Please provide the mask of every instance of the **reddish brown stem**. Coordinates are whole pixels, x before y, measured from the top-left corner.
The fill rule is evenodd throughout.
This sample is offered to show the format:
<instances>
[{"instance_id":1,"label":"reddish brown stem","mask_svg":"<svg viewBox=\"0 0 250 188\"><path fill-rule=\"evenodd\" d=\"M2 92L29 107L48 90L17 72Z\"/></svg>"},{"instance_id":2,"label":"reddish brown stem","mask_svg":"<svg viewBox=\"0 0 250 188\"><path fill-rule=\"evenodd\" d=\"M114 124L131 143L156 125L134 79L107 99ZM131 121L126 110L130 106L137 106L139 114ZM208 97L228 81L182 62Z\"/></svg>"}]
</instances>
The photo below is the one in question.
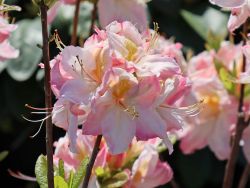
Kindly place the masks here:
<instances>
[{"instance_id":1,"label":"reddish brown stem","mask_svg":"<svg viewBox=\"0 0 250 188\"><path fill-rule=\"evenodd\" d=\"M238 188L245 188L248 180L249 179L250 169L250 164L247 164L242 175L239 183Z\"/></svg>"},{"instance_id":2,"label":"reddish brown stem","mask_svg":"<svg viewBox=\"0 0 250 188\"><path fill-rule=\"evenodd\" d=\"M87 166L86 173L84 179L82 188L87 188L88 186L89 181L92 173L92 169L95 162L95 160L97 156L100 149L101 139L102 139L102 135L98 135L96 140L92 153L90 160Z\"/></svg>"},{"instance_id":3,"label":"reddish brown stem","mask_svg":"<svg viewBox=\"0 0 250 188\"><path fill-rule=\"evenodd\" d=\"M92 11L91 24L89 32L89 36L91 36L93 34L94 30L94 25L97 15L97 4L98 0L97 0L94 2L94 6Z\"/></svg>"},{"instance_id":4,"label":"reddish brown stem","mask_svg":"<svg viewBox=\"0 0 250 188\"><path fill-rule=\"evenodd\" d=\"M77 41L77 34L78 22L79 18L80 6L81 0L77 0L75 6L75 12L73 22L73 30L71 40L71 45L76 45Z\"/></svg>"},{"instance_id":5,"label":"reddish brown stem","mask_svg":"<svg viewBox=\"0 0 250 188\"><path fill-rule=\"evenodd\" d=\"M232 186L235 168L235 166L239 151L240 148L239 143L241 139L244 128L247 126L247 122L244 119L244 115L241 114L243 114L244 96L245 85L241 83L240 88L240 96L238 110L238 117L236 126L236 130L235 137L234 135L232 142L233 140L231 152L226 166L224 178L223 183L223 188L231 188ZM245 72L246 64L246 58L244 55L243 59L242 72ZM247 22L246 22L243 27L243 33L246 34L247 34Z\"/></svg>"},{"instance_id":6,"label":"reddish brown stem","mask_svg":"<svg viewBox=\"0 0 250 188\"><path fill-rule=\"evenodd\" d=\"M49 60L50 62L49 47L48 31L47 18L47 13L48 7L45 5L44 0L41 0L40 8L41 14L42 33L43 39L43 58L45 74L44 84L45 88L45 104L47 113L49 114L51 113L52 105L50 81L50 67ZM53 159L53 128L51 116L50 117L46 119L46 143L47 163L47 169L48 188L54 188L54 180Z\"/></svg>"}]
</instances>

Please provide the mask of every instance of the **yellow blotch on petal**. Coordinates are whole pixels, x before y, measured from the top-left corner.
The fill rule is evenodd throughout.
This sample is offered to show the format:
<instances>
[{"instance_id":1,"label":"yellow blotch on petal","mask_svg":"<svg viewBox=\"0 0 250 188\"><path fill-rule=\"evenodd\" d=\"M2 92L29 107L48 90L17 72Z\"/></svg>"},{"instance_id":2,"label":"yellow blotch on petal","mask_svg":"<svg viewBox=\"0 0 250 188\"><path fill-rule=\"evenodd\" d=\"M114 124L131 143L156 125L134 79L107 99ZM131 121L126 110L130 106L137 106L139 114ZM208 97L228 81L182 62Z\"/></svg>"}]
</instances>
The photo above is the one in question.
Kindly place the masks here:
<instances>
[{"instance_id":1,"label":"yellow blotch on petal","mask_svg":"<svg viewBox=\"0 0 250 188\"><path fill-rule=\"evenodd\" d=\"M138 183L139 182L140 182L142 178L146 176L148 169L148 163L149 163L146 159L145 161L141 161L143 162L141 163L139 168L136 172L133 178L133 181Z\"/></svg>"},{"instance_id":2,"label":"yellow blotch on petal","mask_svg":"<svg viewBox=\"0 0 250 188\"><path fill-rule=\"evenodd\" d=\"M102 49L101 49L97 51L96 54L96 69L93 70L92 73L93 76L97 82L101 82L103 74L104 64L105 64L104 59L103 55L104 56L103 52L104 54L104 50Z\"/></svg>"},{"instance_id":3,"label":"yellow blotch on petal","mask_svg":"<svg viewBox=\"0 0 250 188\"><path fill-rule=\"evenodd\" d=\"M137 51L137 47L135 43L128 39L126 39L125 42L125 47L128 51L128 53L126 59L129 61L133 60L135 56Z\"/></svg>"},{"instance_id":4,"label":"yellow blotch on petal","mask_svg":"<svg viewBox=\"0 0 250 188\"><path fill-rule=\"evenodd\" d=\"M204 102L204 106L205 112L206 110L209 114L210 115L216 115L220 112L219 103L220 101L218 96L217 95L213 95L211 96L207 96L203 97L204 100L203 104Z\"/></svg>"},{"instance_id":5,"label":"yellow blotch on petal","mask_svg":"<svg viewBox=\"0 0 250 188\"><path fill-rule=\"evenodd\" d=\"M118 99L118 100L123 98L124 96L128 91L131 87L131 85L128 80L124 79L125 80L120 80L118 83L113 86L113 91L112 93L115 98Z\"/></svg>"}]
</instances>

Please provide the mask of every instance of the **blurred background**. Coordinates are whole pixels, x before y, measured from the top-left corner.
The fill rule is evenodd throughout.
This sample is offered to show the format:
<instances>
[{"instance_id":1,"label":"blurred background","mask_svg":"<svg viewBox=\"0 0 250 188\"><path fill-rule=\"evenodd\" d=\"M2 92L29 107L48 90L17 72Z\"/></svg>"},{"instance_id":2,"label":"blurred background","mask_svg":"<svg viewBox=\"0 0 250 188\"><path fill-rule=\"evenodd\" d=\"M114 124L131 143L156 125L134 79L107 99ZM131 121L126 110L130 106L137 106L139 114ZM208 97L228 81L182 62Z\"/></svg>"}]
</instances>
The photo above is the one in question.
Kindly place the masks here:
<instances>
[{"instance_id":1,"label":"blurred background","mask_svg":"<svg viewBox=\"0 0 250 188\"><path fill-rule=\"evenodd\" d=\"M37 183L24 181L13 178L8 174L7 169L18 171L34 177L34 168L37 157L42 153L45 154L45 127L44 125L38 135L33 138L31 138L39 129L40 123L32 123L23 119L22 115L31 119L40 119L44 116L29 114L32 110L25 107L25 103L36 107L44 107L43 72L38 66L41 60L42 51L36 45L42 43L40 22L37 8L32 4L31 0L6 0L6 4L14 4L22 7L22 12L10 12L10 15L20 27L12 35L12 44L20 50L21 54L18 59L0 64L0 135L0 151L6 150L10 152L5 159L0 162L0 173L1 185L6 185L9 187L20 187L29 188L38 187ZM151 22L158 22L160 29L160 33L168 38L174 38L176 42L181 42L184 46L184 54L191 49L195 55L203 50L206 39L203 32L209 30L219 33L220 37L227 37L226 27L228 14L219 12L216 7L212 7L207 0L152 0L149 4L149 15ZM175 152L169 157L166 151L161 154L162 160L167 160L173 169L175 178L181 188L217 188L221 187L224 173L225 161L218 161L212 152L207 148L201 150L191 155L183 155L179 149L178 141L175 145ZM52 34L56 28L65 45L70 44L70 37L74 8L73 6L68 6L66 10L60 11L50 29ZM83 39L87 37L90 25L90 13L92 8L89 4L81 7L81 13L79 23L79 34ZM241 152L237 162L236 175L237 182L245 164L244 158ZM54 127L54 141L65 134L60 128ZM59 52L52 43L51 48L51 59ZM171 187L169 184L161 187Z\"/></svg>"}]
</instances>

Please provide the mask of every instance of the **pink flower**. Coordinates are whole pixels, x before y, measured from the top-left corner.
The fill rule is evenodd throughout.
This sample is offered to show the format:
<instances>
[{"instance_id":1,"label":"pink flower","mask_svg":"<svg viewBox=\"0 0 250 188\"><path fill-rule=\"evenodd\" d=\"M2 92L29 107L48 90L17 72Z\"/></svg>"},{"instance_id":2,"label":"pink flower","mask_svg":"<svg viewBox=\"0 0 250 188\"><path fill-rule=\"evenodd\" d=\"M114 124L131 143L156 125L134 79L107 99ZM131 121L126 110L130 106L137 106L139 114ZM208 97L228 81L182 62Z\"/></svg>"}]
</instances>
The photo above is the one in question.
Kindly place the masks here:
<instances>
[{"instance_id":1,"label":"pink flower","mask_svg":"<svg viewBox=\"0 0 250 188\"><path fill-rule=\"evenodd\" d=\"M48 14L48 22L49 24L52 23L56 16L58 10L60 6L64 5L62 4L67 4L71 5L75 4L75 1L77 0L60 0L58 1L49 9Z\"/></svg>"},{"instance_id":2,"label":"pink flower","mask_svg":"<svg viewBox=\"0 0 250 188\"><path fill-rule=\"evenodd\" d=\"M132 169L131 179L129 183L127 183L127 187L136 188L152 187L156 187L167 183L171 180L173 176L173 172L170 166L165 162L161 162L159 159L159 155L156 150L152 145L146 144L143 151L142 152L134 163Z\"/></svg>"},{"instance_id":3,"label":"pink flower","mask_svg":"<svg viewBox=\"0 0 250 188\"><path fill-rule=\"evenodd\" d=\"M126 173L129 177L126 183L121 187L126 188L133 188L150 187L154 187L168 183L172 179L173 173L171 167L166 162L160 161L158 151L157 153L157 148L161 143L160 139L151 139L145 142L143 141L136 141L134 138L131 144L126 152L118 155L114 155L108 154L106 164L104 169L109 169L106 171L112 174L118 170L116 169L122 169L124 173ZM102 186L102 181L98 183Z\"/></svg>"},{"instance_id":4,"label":"pink flower","mask_svg":"<svg viewBox=\"0 0 250 188\"><path fill-rule=\"evenodd\" d=\"M165 39L164 37L160 36L156 45L158 45L155 48L156 51L166 56L173 58L178 64L183 72L186 73L187 65L186 61L183 54L181 50L183 46L181 43L174 43L171 39L169 40Z\"/></svg>"},{"instance_id":5,"label":"pink flower","mask_svg":"<svg viewBox=\"0 0 250 188\"><path fill-rule=\"evenodd\" d=\"M180 129L182 122L181 117L195 111L188 108L179 109L175 104L185 93L186 90L190 88L190 84L187 78L183 76L180 67L173 58L155 52L154 47L158 37L156 32L151 35L141 35L137 29L129 22L113 22L103 30L96 29L97 34L95 34L86 41L83 48L70 46L65 48L62 52L60 61L60 56L52 64L52 87L58 99L55 105L52 118L55 125L63 128L69 132L69 136L73 146L78 125L83 123L83 134L96 135L103 134L111 153L116 154L121 153L127 149L135 135L139 140L146 140L151 138L160 137L168 147L170 154L173 149L172 144L168 138L168 132ZM117 142L117 135L121 136Z\"/></svg>"},{"instance_id":6,"label":"pink flower","mask_svg":"<svg viewBox=\"0 0 250 188\"><path fill-rule=\"evenodd\" d=\"M228 28L230 32L232 32L243 24L247 19L250 15L250 4L249 0L234 0L230 1L230 0L225 1L221 0L211 0L209 1L213 4L219 5L218 6L226 8L230 8L231 12L231 14L228 23Z\"/></svg>"},{"instance_id":7,"label":"pink flower","mask_svg":"<svg viewBox=\"0 0 250 188\"><path fill-rule=\"evenodd\" d=\"M54 163L58 163L59 159L63 160L67 169L68 175L71 169L75 171L79 167L81 162L87 157L90 157L95 143L95 137L91 136L82 135L81 131L79 130L78 129L77 134L76 145L77 153L72 153L69 146L70 142L69 138L67 134L56 142L54 144L56 148L55 147L54 158ZM94 168L99 167L103 167L105 164L107 154L107 150L103 146L100 152L99 152L95 162Z\"/></svg>"},{"instance_id":8,"label":"pink flower","mask_svg":"<svg viewBox=\"0 0 250 188\"><path fill-rule=\"evenodd\" d=\"M10 36L11 32L13 32L17 27L16 25L8 23L6 18L1 14L0 15L0 62L2 62L9 59L17 58L19 55L19 50L18 50L11 46L8 40Z\"/></svg>"},{"instance_id":9,"label":"pink flower","mask_svg":"<svg viewBox=\"0 0 250 188\"><path fill-rule=\"evenodd\" d=\"M247 45L246 45L241 48L244 55L246 59L246 68L245 72L240 72L240 74L239 74L237 79L233 80L233 81L237 83L248 84L250 83L250 47L248 43Z\"/></svg>"},{"instance_id":10,"label":"pink flower","mask_svg":"<svg viewBox=\"0 0 250 188\"><path fill-rule=\"evenodd\" d=\"M139 142L134 139L126 152L118 155L112 155L107 152L107 147L103 139L100 145L101 149L98 155L94 165L89 186L91 188L96 187L101 187L103 184L102 179L98 178L97 169L103 169L105 177L111 178L117 173L117 169L121 169L123 173L126 173L128 177L127 182L124 183L123 188L128 188L153 187L165 184L169 182L172 178L173 174L171 167L165 162L160 161L158 151L157 153L157 148L161 143L160 139L151 139L146 142L140 141ZM76 145L78 152L73 154L69 149L69 139L67 135L59 139L55 144L56 148L54 154L54 162L57 166L59 159L63 160L65 169L66 178L69 178L69 174L71 170L75 171L79 168L80 164L84 158L90 156L95 142L95 137L91 136L82 135L78 129L77 136L77 140Z\"/></svg>"},{"instance_id":11,"label":"pink flower","mask_svg":"<svg viewBox=\"0 0 250 188\"><path fill-rule=\"evenodd\" d=\"M211 54L204 52L191 59L188 65L190 77L193 82L192 91L198 100L204 99L204 108L197 117L193 117L193 121L189 122L187 128L184 128L184 135L181 140L181 144L180 146L182 150L185 154L189 154L195 151L195 150L204 148L205 146L209 146L210 148L221 161L228 158L230 151L230 141L232 126L234 126L236 122L237 104L235 99L229 95L222 84L219 79L213 63L213 58Z\"/></svg>"},{"instance_id":12,"label":"pink flower","mask_svg":"<svg viewBox=\"0 0 250 188\"><path fill-rule=\"evenodd\" d=\"M231 10L231 14L228 22L228 28L230 32L232 32L236 29L240 27L247 19L250 15L250 8L248 2L247 4L243 6L240 8L234 8Z\"/></svg>"},{"instance_id":13,"label":"pink flower","mask_svg":"<svg viewBox=\"0 0 250 188\"><path fill-rule=\"evenodd\" d=\"M53 157L54 164L57 166L60 159L64 161L65 177L66 179L70 179L69 178L71 171L76 172L82 162L86 157L90 158L95 142L96 137L83 135L82 134L80 130L78 130L77 133L76 145L77 153L72 153L69 146L70 142L69 138L67 134L56 142L54 144L56 148L55 149ZM107 151L106 147L105 147L103 142L102 141L101 148L101 149L98 154L94 164L93 171L97 168L100 167L104 167L106 163ZM98 183L95 174L92 174L90 180L88 188L93 188L98 187Z\"/></svg>"},{"instance_id":14,"label":"pink flower","mask_svg":"<svg viewBox=\"0 0 250 188\"><path fill-rule=\"evenodd\" d=\"M101 134L103 135L110 149L111 153L116 154L123 152L131 142L135 135L140 140L146 140L150 138L159 137L163 139L168 148L170 153L172 152L172 145L165 132L171 127L179 130L181 127L178 113L175 113L175 110L170 108L164 104L172 94L175 96L175 92L177 88L174 84L178 83L178 79L172 80L167 80L161 87L161 85L157 78L153 77L146 78L139 82L133 74L124 72L124 70L116 68L112 70L109 82L109 89L101 96L97 98L94 109L91 111L83 125L83 133L86 134L96 135ZM119 135L119 142L117 139L117 135ZM187 87L185 84L180 87Z\"/></svg>"},{"instance_id":15,"label":"pink flower","mask_svg":"<svg viewBox=\"0 0 250 188\"><path fill-rule=\"evenodd\" d=\"M17 27L15 24L9 24L5 18L4 17L0 15L0 42L1 44L4 40L8 39L12 31L13 33L14 29L15 31Z\"/></svg>"},{"instance_id":16,"label":"pink flower","mask_svg":"<svg viewBox=\"0 0 250 188\"><path fill-rule=\"evenodd\" d=\"M232 42L227 41L223 41L223 43L222 41L219 49L218 52L213 54L217 61L219 61L219 63L222 63L228 70L233 71L235 62L237 67L238 66L241 64L242 58L242 44L237 44L237 45L230 43Z\"/></svg>"},{"instance_id":17,"label":"pink flower","mask_svg":"<svg viewBox=\"0 0 250 188\"><path fill-rule=\"evenodd\" d=\"M101 61L96 61L97 58L101 58L106 52L99 54L103 48L84 48L69 46L63 50L61 55L51 62L52 66L51 73L51 87L58 99L54 106L52 113L52 120L55 125L64 129L68 131L71 142L71 151L76 151L75 146L76 132L78 125L84 121L86 114L89 111L91 99L94 95L97 87L102 78L102 69L100 63L105 63L105 58ZM83 60L87 60L87 62L83 64Z\"/></svg>"},{"instance_id":18,"label":"pink flower","mask_svg":"<svg viewBox=\"0 0 250 188\"><path fill-rule=\"evenodd\" d=\"M0 43L0 62L2 62L8 59L10 59L17 58L19 55L19 50L16 49L11 46L8 41L5 40L4 42Z\"/></svg>"},{"instance_id":19,"label":"pink flower","mask_svg":"<svg viewBox=\"0 0 250 188\"><path fill-rule=\"evenodd\" d=\"M144 31L148 28L147 13L147 8L146 4L144 0L118 0L120 1L114 0L99 0L98 3L98 12L100 24L103 28L109 24L114 21L122 22L125 21L129 21L138 27L140 31Z\"/></svg>"}]
</instances>

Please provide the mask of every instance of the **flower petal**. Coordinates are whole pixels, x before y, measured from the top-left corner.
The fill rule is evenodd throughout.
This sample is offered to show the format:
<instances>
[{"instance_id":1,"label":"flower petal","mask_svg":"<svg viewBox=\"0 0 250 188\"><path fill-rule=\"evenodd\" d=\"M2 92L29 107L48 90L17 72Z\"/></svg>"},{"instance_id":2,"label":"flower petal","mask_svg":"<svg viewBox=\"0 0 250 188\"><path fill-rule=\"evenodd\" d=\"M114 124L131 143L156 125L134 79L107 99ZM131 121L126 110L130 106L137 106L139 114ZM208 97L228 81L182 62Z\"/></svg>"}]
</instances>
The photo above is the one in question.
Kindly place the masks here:
<instances>
[{"instance_id":1,"label":"flower petal","mask_svg":"<svg viewBox=\"0 0 250 188\"><path fill-rule=\"evenodd\" d=\"M208 0L211 2L209 3L215 4L221 7L228 8L234 8L239 7L245 4L247 0Z\"/></svg>"},{"instance_id":2,"label":"flower petal","mask_svg":"<svg viewBox=\"0 0 250 188\"><path fill-rule=\"evenodd\" d=\"M173 146L168 137L166 132L165 123L158 113L154 110L149 108L137 108L137 110L139 113L139 117L137 118L136 137L141 140L146 140L150 138L158 137L161 138L168 148L170 155L173 151Z\"/></svg>"},{"instance_id":3,"label":"flower petal","mask_svg":"<svg viewBox=\"0 0 250 188\"><path fill-rule=\"evenodd\" d=\"M106 114L104 118L101 123L102 127L103 135L106 141L110 151L113 154L118 154L124 152L128 147L132 140L135 135L136 128L135 123L135 121L123 110L114 106L106 110L108 111L106 113Z\"/></svg>"}]
</instances>

